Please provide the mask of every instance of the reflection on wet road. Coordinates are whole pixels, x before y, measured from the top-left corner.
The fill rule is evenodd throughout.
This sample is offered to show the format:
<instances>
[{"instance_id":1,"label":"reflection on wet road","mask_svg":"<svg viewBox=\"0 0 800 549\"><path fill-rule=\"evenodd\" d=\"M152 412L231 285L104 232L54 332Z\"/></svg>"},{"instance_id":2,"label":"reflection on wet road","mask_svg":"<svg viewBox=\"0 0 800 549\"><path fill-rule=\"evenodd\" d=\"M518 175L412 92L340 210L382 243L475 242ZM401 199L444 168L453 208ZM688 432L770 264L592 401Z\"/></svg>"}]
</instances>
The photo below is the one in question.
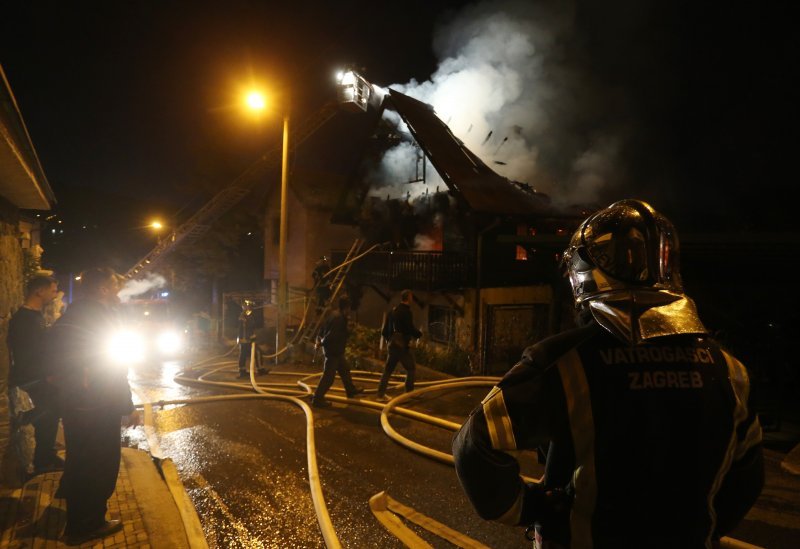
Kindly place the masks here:
<instances>
[{"instance_id":1,"label":"reflection on wet road","mask_svg":"<svg viewBox=\"0 0 800 549\"><path fill-rule=\"evenodd\" d=\"M189 495L196 506L210 547L325 547L309 491L304 413L297 407L283 402L254 400L235 400L158 408L154 415L161 452L174 460ZM524 542L519 531L480 521L471 509L458 486L453 469L412 453L394 443L382 433L378 413L356 405L336 405L328 409L314 411L317 455L325 500L337 535L344 547L403 547L402 543L379 524L369 509L368 499L381 490L421 512L492 547L514 546ZM182 367L169 363L162 368L143 368L130 376L137 398L149 402L225 393L225 391L181 386L171 379ZM448 450L452 433L400 417L392 425L408 437L439 450ZM440 397L409 406L420 411L447 408L453 421L463 417L486 391L478 390L458 395L459 405L447 406ZM414 530L435 547L450 546L445 541L414 526ZM235 364L215 375L214 379L234 381ZM143 435L130 434L131 442L146 445Z\"/></svg>"},{"instance_id":2,"label":"reflection on wet road","mask_svg":"<svg viewBox=\"0 0 800 549\"><path fill-rule=\"evenodd\" d=\"M216 548L289 547L312 548L325 546L312 504L307 470L305 416L299 408L286 402L249 399L156 408L154 416L158 445L175 463L189 495L198 511L209 545ZM491 547L525 547L522 530L485 522L477 517L460 490L452 468L408 451L384 435L377 412L354 404L335 404L332 408L314 411L317 455L324 496L335 530L343 547L403 547L402 543L379 524L369 509L368 500L381 490L421 513ZM798 481L780 472L780 454L767 451L767 485L762 496L732 537L772 548L796 547L800 513L797 502ZM129 376L138 402L153 402L213 395L247 393L227 388L199 388L177 384L173 378L184 367L179 361L140 368ZM473 387L456 393L421 395L408 404L409 408L459 423L487 392ZM449 452L452 433L414 420L393 415L392 426L404 436L432 448ZM298 370L295 378L271 374L259 381L287 383L316 370L312 366L294 365L279 370ZM126 431L128 445L148 448L142 427ZM447 542L407 522L410 528L434 547L451 547ZM217 381L235 382L236 366L232 363L209 377ZM524 473L536 477L542 475L533 455L523 455Z\"/></svg>"}]
</instances>

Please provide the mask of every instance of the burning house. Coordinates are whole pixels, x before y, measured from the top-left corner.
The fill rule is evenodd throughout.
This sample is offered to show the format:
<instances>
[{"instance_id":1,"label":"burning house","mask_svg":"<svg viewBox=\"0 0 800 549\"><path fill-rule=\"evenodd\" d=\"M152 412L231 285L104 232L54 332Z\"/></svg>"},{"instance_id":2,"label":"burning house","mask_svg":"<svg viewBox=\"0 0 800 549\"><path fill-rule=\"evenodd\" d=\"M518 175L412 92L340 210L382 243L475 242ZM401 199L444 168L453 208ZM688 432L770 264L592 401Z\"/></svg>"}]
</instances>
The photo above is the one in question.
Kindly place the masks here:
<instances>
[{"instance_id":1,"label":"burning house","mask_svg":"<svg viewBox=\"0 0 800 549\"><path fill-rule=\"evenodd\" d=\"M313 137L313 142L298 153L290 180L288 254L288 277L290 288L299 291L312 287L311 270L319 256L333 254L333 265L340 263L354 237L381 246L353 264L347 278L348 288L359 297L358 319L362 324L378 327L386 310L397 301L400 289L413 289L420 309L416 316L429 345L461 349L471 355L473 372L502 373L517 360L523 347L560 329L567 296L563 296L558 261L571 233L586 213L578 208L565 212L552 206L549 197L528 185L503 178L464 145L427 104L393 90L371 94L365 112L358 114L340 114ZM407 127L419 156L408 183L416 183L416 192L384 193L366 172L369 157L386 148L385 141L400 139L385 129L384 108L395 112ZM267 280L277 279L278 200L269 200L265 240L265 271ZM296 318L302 314L299 304L292 309Z\"/></svg>"}]
</instances>

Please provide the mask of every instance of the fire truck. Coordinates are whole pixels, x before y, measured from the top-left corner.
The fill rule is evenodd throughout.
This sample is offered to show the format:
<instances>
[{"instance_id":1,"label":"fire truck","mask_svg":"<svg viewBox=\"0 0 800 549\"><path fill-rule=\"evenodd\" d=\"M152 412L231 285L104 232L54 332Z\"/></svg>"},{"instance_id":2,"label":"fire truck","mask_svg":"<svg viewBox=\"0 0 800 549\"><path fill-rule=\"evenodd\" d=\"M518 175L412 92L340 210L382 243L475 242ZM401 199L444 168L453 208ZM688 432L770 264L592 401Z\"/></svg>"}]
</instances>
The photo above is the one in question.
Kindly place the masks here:
<instances>
[{"instance_id":1,"label":"fire truck","mask_svg":"<svg viewBox=\"0 0 800 549\"><path fill-rule=\"evenodd\" d=\"M159 291L154 296L146 298L131 299L121 304L121 327L109 343L109 348L117 360L129 364L135 364L151 360L164 360L178 357L185 351L187 335L185 326L173 309L168 291Z\"/></svg>"}]
</instances>

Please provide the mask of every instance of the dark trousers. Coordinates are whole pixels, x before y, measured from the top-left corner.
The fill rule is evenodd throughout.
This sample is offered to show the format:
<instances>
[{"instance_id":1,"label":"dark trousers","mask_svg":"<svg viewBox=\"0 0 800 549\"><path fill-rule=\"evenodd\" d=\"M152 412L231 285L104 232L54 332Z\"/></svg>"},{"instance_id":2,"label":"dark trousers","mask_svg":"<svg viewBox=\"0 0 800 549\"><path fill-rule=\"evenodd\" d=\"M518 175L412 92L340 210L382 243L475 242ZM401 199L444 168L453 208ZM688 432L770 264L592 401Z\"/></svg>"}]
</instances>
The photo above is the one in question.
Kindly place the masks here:
<instances>
[{"instance_id":1,"label":"dark trousers","mask_svg":"<svg viewBox=\"0 0 800 549\"><path fill-rule=\"evenodd\" d=\"M323 398L333 383L335 375L338 372L347 393L349 395L355 392L356 388L353 384L349 366L346 361L343 353L335 355L326 355L323 368L323 374L320 379L312 400L319 401Z\"/></svg>"},{"instance_id":2,"label":"dark trousers","mask_svg":"<svg viewBox=\"0 0 800 549\"><path fill-rule=\"evenodd\" d=\"M70 535L80 535L93 531L104 524L108 500L114 492L119 471L121 454L120 437L121 416L104 409L80 410L66 409L63 418L66 449L66 458L65 469L61 484L65 495L67 512L65 534Z\"/></svg>"},{"instance_id":3,"label":"dark trousers","mask_svg":"<svg viewBox=\"0 0 800 549\"><path fill-rule=\"evenodd\" d=\"M251 354L251 343L239 343L239 357L238 368L239 372L249 372L249 365ZM256 348L256 362L255 366L257 370L261 368L261 352L257 345Z\"/></svg>"},{"instance_id":4,"label":"dark trousers","mask_svg":"<svg viewBox=\"0 0 800 549\"><path fill-rule=\"evenodd\" d=\"M377 391L378 396L384 395L388 385L389 380L396 367L399 362L406 371L405 386L405 391L409 392L414 389L415 373L415 363L413 355L409 348L390 344L388 350L388 355L380 382Z\"/></svg>"},{"instance_id":5,"label":"dark trousers","mask_svg":"<svg viewBox=\"0 0 800 549\"><path fill-rule=\"evenodd\" d=\"M26 389L34 405L34 409L25 413L25 421L29 421L34 427L35 447L33 459L34 470L44 469L54 464L57 458L55 445L60 415L57 388L44 381L40 381Z\"/></svg>"}]
</instances>

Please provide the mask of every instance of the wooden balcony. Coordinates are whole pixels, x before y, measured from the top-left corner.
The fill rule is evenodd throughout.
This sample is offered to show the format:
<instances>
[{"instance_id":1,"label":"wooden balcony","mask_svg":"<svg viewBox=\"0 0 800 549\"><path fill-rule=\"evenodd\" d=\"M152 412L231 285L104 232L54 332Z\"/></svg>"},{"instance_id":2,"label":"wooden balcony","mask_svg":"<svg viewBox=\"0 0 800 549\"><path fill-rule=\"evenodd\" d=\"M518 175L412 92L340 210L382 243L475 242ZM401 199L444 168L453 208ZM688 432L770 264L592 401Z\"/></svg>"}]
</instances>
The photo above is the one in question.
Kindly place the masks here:
<instances>
[{"instance_id":1,"label":"wooden balcony","mask_svg":"<svg viewBox=\"0 0 800 549\"><path fill-rule=\"evenodd\" d=\"M355 262L347 278L359 284L372 285L393 290L400 290L406 288L419 291L430 291L456 289L475 286L476 270L474 255L459 253L425 252L394 252L379 251L371 253ZM346 252L342 250L332 251L332 264L337 265L344 260Z\"/></svg>"},{"instance_id":2,"label":"wooden balcony","mask_svg":"<svg viewBox=\"0 0 800 549\"><path fill-rule=\"evenodd\" d=\"M475 288L477 280L477 266L474 254L469 253L380 251L371 253L355 262L348 277L354 283L374 286L394 291L406 288L419 291L436 291ZM501 249L496 248L487 252L483 258L481 287L497 287L524 286L532 284L551 283L559 279L557 260L550 250L543 250L524 261L514 260L513 248ZM346 252L342 250L332 251L332 264L337 265L345 259Z\"/></svg>"}]
</instances>

